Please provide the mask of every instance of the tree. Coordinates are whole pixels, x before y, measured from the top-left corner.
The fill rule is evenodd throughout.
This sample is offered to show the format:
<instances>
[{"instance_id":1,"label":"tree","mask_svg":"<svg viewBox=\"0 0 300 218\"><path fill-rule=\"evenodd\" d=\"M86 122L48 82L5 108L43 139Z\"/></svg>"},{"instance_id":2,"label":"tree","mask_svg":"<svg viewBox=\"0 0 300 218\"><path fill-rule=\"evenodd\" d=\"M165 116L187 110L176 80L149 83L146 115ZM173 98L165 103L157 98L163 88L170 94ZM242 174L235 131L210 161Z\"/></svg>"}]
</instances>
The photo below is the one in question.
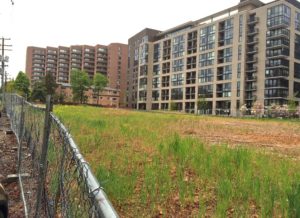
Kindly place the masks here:
<instances>
[{"instance_id":1,"label":"tree","mask_svg":"<svg viewBox=\"0 0 300 218\"><path fill-rule=\"evenodd\" d=\"M13 80L10 81L8 81L5 86L5 88L6 92L7 92L11 93L15 91L14 85L15 87L15 81Z\"/></svg>"},{"instance_id":2,"label":"tree","mask_svg":"<svg viewBox=\"0 0 300 218\"><path fill-rule=\"evenodd\" d=\"M108 80L106 76L100 73L96 73L94 77L93 83L94 87L93 92L94 90L94 95L98 96L97 97L97 103L98 105L99 96L101 91L107 86Z\"/></svg>"},{"instance_id":3,"label":"tree","mask_svg":"<svg viewBox=\"0 0 300 218\"><path fill-rule=\"evenodd\" d=\"M55 79L50 73L47 73L44 78L40 81L37 81L33 84L32 89L32 93L31 100L35 101L38 100L38 101L45 102L46 98L47 95L51 95L53 98L54 100L55 93L57 86Z\"/></svg>"},{"instance_id":4,"label":"tree","mask_svg":"<svg viewBox=\"0 0 300 218\"><path fill-rule=\"evenodd\" d=\"M44 78L43 81L45 88L46 95L49 95L54 96L55 94L56 89L58 85L57 84L55 80L55 79L51 73L47 73Z\"/></svg>"},{"instance_id":5,"label":"tree","mask_svg":"<svg viewBox=\"0 0 300 218\"><path fill-rule=\"evenodd\" d=\"M38 81L36 82L35 82L32 89L31 98L32 101L37 101L37 100L41 102L45 102L46 98L46 90L45 85L43 81Z\"/></svg>"},{"instance_id":6,"label":"tree","mask_svg":"<svg viewBox=\"0 0 300 218\"><path fill-rule=\"evenodd\" d=\"M205 112L208 108L208 103L205 98L206 97L200 96L199 97L197 103L198 110L200 110L200 114L202 112L204 112L205 115Z\"/></svg>"},{"instance_id":7,"label":"tree","mask_svg":"<svg viewBox=\"0 0 300 218\"><path fill-rule=\"evenodd\" d=\"M72 70L71 75L71 87L73 94L73 99L74 101L78 101L82 104L85 100L86 99L85 92L89 87L90 83L90 80L88 74L84 71L79 70L75 69L77 70Z\"/></svg>"},{"instance_id":8,"label":"tree","mask_svg":"<svg viewBox=\"0 0 300 218\"><path fill-rule=\"evenodd\" d=\"M256 101L253 105L251 109L251 113L257 117L262 117L264 113L264 108L263 104L258 101Z\"/></svg>"},{"instance_id":9,"label":"tree","mask_svg":"<svg viewBox=\"0 0 300 218\"><path fill-rule=\"evenodd\" d=\"M248 109L246 104L245 104L240 107L240 111L244 117L247 113Z\"/></svg>"},{"instance_id":10,"label":"tree","mask_svg":"<svg viewBox=\"0 0 300 218\"><path fill-rule=\"evenodd\" d=\"M29 88L30 84L30 82L27 76L24 72L20 71L18 74L14 83L14 87L18 94L19 94L25 97L29 96L30 92Z\"/></svg>"}]
</instances>

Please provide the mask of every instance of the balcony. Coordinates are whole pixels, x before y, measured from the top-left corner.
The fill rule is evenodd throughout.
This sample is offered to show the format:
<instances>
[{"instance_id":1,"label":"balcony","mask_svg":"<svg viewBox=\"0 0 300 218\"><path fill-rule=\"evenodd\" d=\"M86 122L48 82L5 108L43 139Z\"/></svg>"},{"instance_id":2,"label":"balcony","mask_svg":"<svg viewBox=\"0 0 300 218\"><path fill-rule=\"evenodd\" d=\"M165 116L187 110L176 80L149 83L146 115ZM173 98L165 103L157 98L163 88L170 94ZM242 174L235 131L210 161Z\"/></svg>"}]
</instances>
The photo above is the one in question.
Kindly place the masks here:
<instances>
[{"instance_id":1,"label":"balcony","mask_svg":"<svg viewBox=\"0 0 300 218\"><path fill-rule=\"evenodd\" d=\"M251 96L246 96L245 100L248 101L256 101L257 100L257 96L255 95Z\"/></svg>"},{"instance_id":2,"label":"balcony","mask_svg":"<svg viewBox=\"0 0 300 218\"><path fill-rule=\"evenodd\" d=\"M246 62L247 64L254 63L258 62L258 57L250 57L252 58L247 58Z\"/></svg>"},{"instance_id":3,"label":"balcony","mask_svg":"<svg viewBox=\"0 0 300 218\"><path fill-rule=\"evenodd\" d=\"M259 33L259 29L257 28L253 28L255 29L249 29L247 33L248 37L249 36L255 35Z\"/></svg>"},{"instance_id":4,"label":"balcony","mask_svg":"<svg viewBox=\"0 0 300 218\"><path fill-rule=\"evenodd\" d=\"M251 67L247 69L246 70L247 73L256 72L257 70L257 66L252 66L254 67Z\"/></svg>"},{"instance_id":5,"label":"balcony","mask_svg":"<svg viewBox=\"0 0 300 218\"><path fill-rule=\"evenodd\" d=\"M256 91L257 90L257 86L255 85L247 87L246 88L245 90L248 92L251 91Z\"/></svg>"},{"instance_id":6,"label":"balcony","mask_svg":"<svg viewBox=\"0 0 300 218\"><path fill-rule=\"evenodd\" d=\"M247 24L250 25L252 25L258 23L259 21L259 17L252 17L248 20Z\"/></svg>"},{"instance_id":7,"label":"balcony","mask_svg":"<svg viewBox=\"0 0 300 218\"><path fill-rule=\"evenodd\" d=\"M257 81L257 77L254 73L254 75L248 76L246 78L246 82L253 82Z\"/></svg>"},{"instance_id":8,"label":"balcony","mask_svg":"<svg viewBox=\"0 0 300 218\"><path fill-rule=\"evenodd\" d=\"M258 52L258 47L256 47L249 49L247 52L247 54L254 54Z\"/></svg>"},{"instance_id":9,"label":"balcony","mask_svg":"<svg viewBox=\"0 0 300 218\"><path fill-rule=\"evenodd\" d=\"M252 39L247 41L247 45L251 45L256 44L260 41L259 40L258 38L254 38Z\"/></svg>"}]
</instances>

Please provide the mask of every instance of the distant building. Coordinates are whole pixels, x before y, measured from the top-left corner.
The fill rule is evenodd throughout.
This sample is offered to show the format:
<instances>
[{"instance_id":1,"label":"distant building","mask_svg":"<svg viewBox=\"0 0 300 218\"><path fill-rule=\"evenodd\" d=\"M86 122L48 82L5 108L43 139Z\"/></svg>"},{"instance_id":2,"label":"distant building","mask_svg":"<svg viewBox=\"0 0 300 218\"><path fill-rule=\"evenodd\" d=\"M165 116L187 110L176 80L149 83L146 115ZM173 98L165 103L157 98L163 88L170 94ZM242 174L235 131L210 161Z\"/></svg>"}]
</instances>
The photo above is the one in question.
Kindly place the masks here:
<instances>
[{"instance_id":1,"label":"distant building","mask_svg":"<svg viewBox=\"0 0 300 218\"><path fill-rule=\"evenodd\" d=\"M92 87L85 92L86 97L87 95L87 99L86 103L88 104L95 105L100 105L104 107L110 107L117 108L119 107L120 95L120 91L116 89L108 88L104 88L99 94L99 96L95 95L92 89ZM71 87L69 84L59 85L56 91L57 96L62 96L64 102L67 103L71 103L74 101L72 100L73 96Z\"/></svg>"},{"instance_id":2,"label":"distant building","mask_svg":"<svg viewBox=\"0 0 300 218\"><path fill-rule=\"evenodd\" d=\"M43 78L46 73L51 73L55 78L57 83L67 86L70 82L70 72L74 69L78 69L86 71L92 80L92 77L97 73L101 73L107 76L109 82L107 87L114 89L120 90L120 102L121 106L125 106L127 64L128 60L128 46L120 43L112 43L108 46L102 45L91 46L85 45L76 45L68 47L61 46L57 47L49 47L43 48L31 46L27 48L26 61L26 71L32 83Z\"/></svg>"},{"instance_id":3,"label":"distant building","mask_svg":"<svg viewBox=\"0 0 300 218\"><path fill-rule=\"evenodd\" d=\"M273 104L287 104L288 100L295 97L296 101L300 102L300 2L296 0L278 0L265 4L258 0L241 0L237 5L195 21L191 21L162 32L157 30L146 29L138 33L129 39L129 62L127 80L127 90L126 103L128 107L144 110L168 110L173 109L190 113L194 113L199 110L197 103L199 98L206 101L206 110L202 113L237 115L240 107L245 103L249 109L257 101L266 106Z\"/></svg>"}]
</instances>

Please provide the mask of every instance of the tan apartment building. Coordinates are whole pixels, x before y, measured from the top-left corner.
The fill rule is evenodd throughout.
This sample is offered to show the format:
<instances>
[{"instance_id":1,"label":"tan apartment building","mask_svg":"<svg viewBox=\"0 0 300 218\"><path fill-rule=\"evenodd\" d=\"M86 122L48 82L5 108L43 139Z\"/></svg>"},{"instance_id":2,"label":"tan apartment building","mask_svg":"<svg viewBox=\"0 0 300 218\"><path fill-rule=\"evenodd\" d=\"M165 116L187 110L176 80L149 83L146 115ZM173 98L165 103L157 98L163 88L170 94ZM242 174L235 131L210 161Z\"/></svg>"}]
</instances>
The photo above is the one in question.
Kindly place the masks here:
<instances>
[{"instance_id":1,"label":"tan apartment building","mask_svg":"<svg viewBox=\"0 0 300 218\"><path fill-rule=\"evenodd\" d=\"M92 105L100 105L104 107L107 107L118 108L120 104L120 91L112 88L106 87L99 94L99 96L95 95L92 88L91 88L84 92L87 97L87 99L86 103ZM59 85L56 91L57 94L60 95L64 96L64 102L67 103L72 103L73 101L73 97L72 90L70 84L65 84L63 85Z\"/></svg>"},{"instance_id":2,"label":"tan apartment building","mask_svg":"<svg viewBox=\"0 0 300 218\"><path fill-rule=\"evenodd\" d=\"M57 84L64 84L66 87L70 82L70 72L75 69L85 70L91 78L91 80L96 73L101 73L107 76L109 82L108 87L114 89L120 90L120 102L121 106L125 105L126 82L126 78L128 59L128 46L120 43L112 43L107 46L103 45L90 46L88 45L75 45L68 47L61 46L57 47L48 47L44 48L36 47L28 47L26 57L26 72L32 82L41 80L46 73L50 73L55 77Z\"/></svg>"},{"instance_id":3,"label":"tan apartment building","mask_svg":"<svg viewBox=\"0 0 300 218\"><path fill-rule=\"evenodd\" d=\"M296 0L277 0L267 4L257 0L241 0L237 5L219 12L195 21L191 21L162 32L156 30L146 29L129 39L129 61L127 82L128 86L126 99L128 107L149 110L168 110L173 109L193 113L199 110L197 102L203 99L206 103L206 109L199 112L214 114L225 114L238 115L240 106L244 104L250 109L257 100L266 107L272 104L286 104L290 98L300 102L300 3Z\"/></svg>"}]
</instances>

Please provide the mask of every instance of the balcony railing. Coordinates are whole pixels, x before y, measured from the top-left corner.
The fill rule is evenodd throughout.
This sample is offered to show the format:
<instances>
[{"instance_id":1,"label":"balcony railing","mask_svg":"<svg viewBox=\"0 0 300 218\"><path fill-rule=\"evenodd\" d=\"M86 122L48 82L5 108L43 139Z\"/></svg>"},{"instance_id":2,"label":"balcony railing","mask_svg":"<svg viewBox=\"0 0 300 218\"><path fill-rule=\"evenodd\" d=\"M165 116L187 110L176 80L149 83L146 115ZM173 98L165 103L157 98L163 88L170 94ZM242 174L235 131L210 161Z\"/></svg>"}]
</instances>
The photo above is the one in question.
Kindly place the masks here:
<instances>
[{"instance_id":1,"label":"balcony railing","mask_svg":"<svg viewBox=\"0 0 300 218\"><path fill-rule=\"evenodd\" d=\"M247 69L246 68L246 72L256 72L257 70L257 66L252 66L254 67L251 67Z\"/></svg>"},{"instance_id":2,"label":"balcony railing","mask_svg":"<svg viewBox=\"0 0 300 218\"><path fill-rule=\"evenodd\" d=\"M249 19L247 23L249 24L247 25L250 25L255 24L259 22L259 17L253 17Z\"/></svg>"},{"instance_id":3,"label":"balcony railing","mask_svg":"<svg viewBox=\"0 0 300 218\"><path fill-rule=\"evenodd\" d=\"M251 49L250 49L246 52L249 54L253 54L258 52L258 47L256 47Z\"/></svg>"},{"instance_id":4,"label":"balcony railing","mask_svg":"<svg viewBox=\"0 0 300 218\"><path fill-rule=\"evenodd\" d=\"M258 34L259 30L258 28L253 28L255 29L249 29L247 33L248 37L249 36L253 35Z\"/></svg>"}]
</instances>

